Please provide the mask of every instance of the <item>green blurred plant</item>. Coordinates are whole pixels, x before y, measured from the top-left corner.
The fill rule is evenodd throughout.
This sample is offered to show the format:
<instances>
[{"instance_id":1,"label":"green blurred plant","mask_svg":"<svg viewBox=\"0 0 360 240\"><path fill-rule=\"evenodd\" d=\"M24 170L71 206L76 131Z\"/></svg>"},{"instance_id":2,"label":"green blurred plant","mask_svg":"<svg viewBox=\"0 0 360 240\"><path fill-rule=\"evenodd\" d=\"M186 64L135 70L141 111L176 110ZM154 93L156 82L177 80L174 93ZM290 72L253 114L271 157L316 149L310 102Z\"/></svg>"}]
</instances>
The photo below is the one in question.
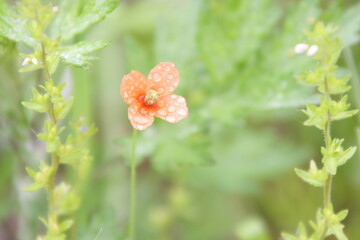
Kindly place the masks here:
<instances>
[{"instance_id":1,"label":"green blurred plant","mask_svg":"<svg viewBox=\"0 0 360 240\"><path fill-rule=\"evenodd\" d=\"M309 236L303 223L299 224L296 235L284 233L282 235L285 240L322 240L331 235L335 235L340 240L348 240L343 231L344 225L341 223L348 214L348 210L343 210L337 213L334 212L331 195L332 178L336 175L338 167L346 163L355 153L357 147L350 147L344 150L342 144L344 139L331 138L331 125L333 121L340 120L351 117L356 114L359 110L348 110L350 106L347 102L347 94L339 98L332 95L345 94L350 88L347 83L351 76L338 76L337 71L338 67L336 64L344 46L340 39L334 37L337 28L329 25L327 26L320 22L315 24L314 31L306 32L307 42L298 44L294 51L301 53L305 53L309 56L312 56L317 62L316 69L310 71L306 71L299 75L299 80L307 84L315 85L322 95L319 106L308 104L307 109L302 111L307 115L308 119L303 124L307 126L315 126L323 132L326 146L321 148L322 160L323 166L319 169L313 159L310 163L310 169L307 171L299 169L295 169L296 174L304 181L316 187L320 187L324 189L324 206L318 210L315 221L309 222L314 231Z\"/></svg>"},{"instance_id":2,"label":"green blurred plant","mask_svg":"<svg viewBox=\"0 0 360 240\"><path fill-rule=\"evenodd\" d=\"M74 218L72 214L78 209L81 200L78 187L85 178L91 164L92 158L89 150L86 146L86 140L96 132L95 126L87 127L84 118L71 123L72 132L62 138L61 134L65 128L60 122L69 112L74 101L73 97L65 98L62 92L66 83L55 84L52 75L56 70L60 61L73 66L87 69L93 57L87 55L92 52L108 46L109 41L90 41L68 46L62 46L63 42L69 40L103 18L117 6L117 1L106 1L101 4L96 4L96 1L87 1L83 5L69 1L63 1L60 7L47 4L42 4L40 0L24 0L17 3L15 8L8 6L5 2L0 3L0 36L13 41L27 46L32 49L32 53L20 54L24 59L20 72L27 72L42 69L45 82L32 90L33 96L31 100L21 103L29 109L41 113L47 113L49 119L44 121L44 132L36 136L46 144L46 150L51 156L51 163L45 160L41 161L39 170L25 168L35 182L25 191L33 191L41 189L46 189L48 201L48 218L39 217L47 229L46 235L38 239L55 240L65 239L67 230L74 225ZM72 166L76 173L76 180L73 187L63 181L56 181L59 174L60 163ZM72 11L66 12L61 9L67 5ZM51 33L46 33L50 25Z\"/></svg>"}]
</instances>

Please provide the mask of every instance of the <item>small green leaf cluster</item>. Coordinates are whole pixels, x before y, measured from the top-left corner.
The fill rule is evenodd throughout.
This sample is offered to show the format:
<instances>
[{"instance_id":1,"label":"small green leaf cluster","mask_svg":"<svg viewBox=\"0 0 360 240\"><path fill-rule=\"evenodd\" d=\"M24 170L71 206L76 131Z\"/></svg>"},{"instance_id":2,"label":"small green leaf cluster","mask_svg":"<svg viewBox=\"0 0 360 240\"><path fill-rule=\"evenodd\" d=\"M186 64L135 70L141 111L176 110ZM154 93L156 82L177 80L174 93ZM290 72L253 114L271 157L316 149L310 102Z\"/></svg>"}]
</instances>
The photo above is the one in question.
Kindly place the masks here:
<instances>
[{"instance_id":1,"label":"small green leaf cluster","mask_svg":"<svg viewBox=\"0 0 360 240\"><path fill-rule=\"evenodd\" d=\"M343 210L338 213L334 213L331 204L328 209L320 210L320 208L317 212L316 221L310 221L310 225L314 231L310 236L305 226L301 221L299 224L295 235L290 234L286 233L283 233L282 236L284 240L311 240L324 239L324 231L317 231L320 229L328 229L328 235L334 234L339 240L343 240L348 239L343 232L344 225L340 222L345 219L348 213L348 210ZM331 226L328 228L325 226L327 225Z\"/></svg>"},{"instance_id":2,"label":"small green leaf cluster","mask_svg":"<svg viewBox=\"0 0 360 240\"><path fill-rule=\"evenodd\" d=\"M21 103L27 108L39 113L47 113L49 119L44 122L43 132L36 136L46 144L46 150L51 156L51 163L47 159L40 162L40 166L37 171L27 167L26 170L33 180L32 184L26 191L46 190L48 201L48 218L39 217L47 229L46 235L38 238L46 240L59 240L66 239L66 231L74 224L73 214L78 208L81 202L78 187L87 175L92 161L86 141L96 132L95 126L87 127L83 118L71 124L72 132L66 136L61 136L67 126L60 125L59 121L65 119L71 109L74 99L73 97L65 98L62 93L66 83L55 84L51 75L57 70L60 61L73 66L87 69L94 58L88 55L109 45L109 41L89 41L63 46L64 42L70 40L78 34L84 31L90 26L105 18L107 14L114 10L118 3L114 0L105 1L100 4L96 4L96 0L90 0L85 2L66 0L61 2L61 6L46 5L41 3L41 0L23 0L18 2L14 8L3 2L0 3L0 38L30 47L31 51L20 55L24 60L19 72L27 72L41 69L44 74L45 83L32 90L33 95L31 99ZM76 175L76 187L71 186L63 181L55 182L58 172L58 167L62 164L72 167Z\"/></svg>"},{"instance_id":3,"label":"small green leaf cluster","mask_svg":"<svg viewBox=\"0 0 360 240\"><path fill-rule=\"evenodd\" d=\"M42 113L48 112L50 103L54 106L54 112L53 114L56 121L63 120L70 110L73 102L73 96L66 100L61 93L65 86L65 83L60 84L59 86L55 86L52 81L49 81L44 84L39 86L44 90L43 94L39 93L37 89L35 88L32 89L33 97L30 101L26 102L22 102L23 105L31 110Z\"/></svg>"},{"instance_id":4,"label":"small green leaf cluster","mask_svg":"<svg viewBox=\"0 0 360 240\"><path fill-rule=\"evenodd\" d=\"M285 240L322 240L331 235L335 235L340 240L348 240L343 231L344 225L340 223L346 216L349 211L343 210L335 215L331 201L331 184L332 178L337 172L337 168L347 162L355 153L357 147L350 147L345 150L343 146L344 139L331 138L331 122L348 118L356 114L359 110L348 110L350 106L347 102L348 98L346 94L339 98L333 98L332 95L343 94L350 89L348 82L351 76L338 76L337 71L338 67L336 64L344 46L342 42L337 38L333 37L337 29L332 26L326 26L322 23L316 23L312 32L306 32L307 39L306 46L314 46L318 50L307 56L312 56L317 62L315 70L303 72L298 78L300 81L317 87L318 91L322 94L319 106L308 104L306 110L302 111L307 115L307 119L303 124L307 126L314 126L323 131L325 139L326 146L321 148L322 159L323 167L319 170L314 160L311 160L309 171L295 169L296 174L304 181L316 187L323 187L325 192L324 207L318 210L316 222L309 222L313 229L313 233L308 235L304 224L300 223L298 227L297 234L293 235L285 233L282 235Z\"/></svg>"}]
</instances>

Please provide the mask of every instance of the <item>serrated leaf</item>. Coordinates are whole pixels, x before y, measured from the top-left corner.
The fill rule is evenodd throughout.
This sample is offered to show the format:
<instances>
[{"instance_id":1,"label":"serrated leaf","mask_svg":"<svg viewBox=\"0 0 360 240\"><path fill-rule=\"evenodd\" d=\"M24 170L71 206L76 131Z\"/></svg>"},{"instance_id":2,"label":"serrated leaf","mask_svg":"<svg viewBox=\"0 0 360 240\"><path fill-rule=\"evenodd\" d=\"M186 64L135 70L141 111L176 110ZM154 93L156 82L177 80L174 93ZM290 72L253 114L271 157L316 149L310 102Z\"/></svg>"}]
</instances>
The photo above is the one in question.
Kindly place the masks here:
<instances>
[{"instance_id":1,"label":"serrated leaf","mask_svg":"<svg viewBox=\"0 0 360 240\"><path fill-rule=\"evenodd\" d=\"M64 50L60 55L60 59L65 63L76 67L83 68L85 69L89 67L91 59L92 60L96 58L89 56L88 55L88 54L102 49L106 47L110 44L110 41L89 41L85 42L81 42Z\"/></svg>"},{"instance_id":2,"label":"serrated leaf","mask_svg":"<svg viewBox=\"0 0 360 240\"><path fill-rule=\"evenodd\" d=\"M35 40L31 35L28 30L26 26L26 21L17 17L15 11L5 3L1 2L0 13L0 36L2 36L16 42L19 42L32 48L36 50L37 44Z\"/></svg>"},{"instance_id":3,"label":"serrated leaf","mask_svg":"<svg viewBox=\"0 0 360 240\"><path fill-rule=\"evenodd\" d=\"M213 79L217 82L222 82L232 79L227 77L232 75L239 64L246 62L251 55L260 47L264 39L276 23L280 15L280 10L268 1L257 0L253 1L246 1L229 4L229 1L220 1L215 5L208 1L203 1L199 19L200 25L198 37L200 54L205 64ZM214 32L220 32L223 34L214 34ZM262 12L261 16L258 12Z\"/></svg>"},{"instance_id":4,"label":"serrated leaf","mask_svg":"<svg viewBox=\"0 0 360 240\"><path fill-rule=\"evenodd\" d=\"M63 41L69 40L78 34L83 32L91 26L102 20L118 6L119 2L115 0L107 0L97 5L94 4L95 1L87 1L85 5L83 6L80 5L82 12L76 9L75 14L69 14L67 17L66 14L60 14L55 21L56 22L55 31L53 34L55 38L61 36ZM75 2L72 6L75 8L79 6Z\"/></svg>"}]
</instances>

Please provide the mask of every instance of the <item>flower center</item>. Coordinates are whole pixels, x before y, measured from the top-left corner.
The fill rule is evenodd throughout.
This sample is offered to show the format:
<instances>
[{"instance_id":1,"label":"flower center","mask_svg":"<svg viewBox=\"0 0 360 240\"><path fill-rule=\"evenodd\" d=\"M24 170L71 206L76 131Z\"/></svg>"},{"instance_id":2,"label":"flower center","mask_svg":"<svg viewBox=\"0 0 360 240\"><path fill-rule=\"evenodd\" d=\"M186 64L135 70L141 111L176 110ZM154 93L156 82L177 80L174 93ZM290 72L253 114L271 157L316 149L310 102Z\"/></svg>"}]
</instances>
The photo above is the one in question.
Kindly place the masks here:
<instances>
[{"instance_id":1,"label":"flower center","mask_svg":"<svg viewBox=\"0 0 360 240\"><path fill-rule=\"evenodd\" d=\"M146 103L144 104L149 106L154 104L159 98L159 93L154 90L151 89L146 95L144 101Z\"/></svg>"}]
</instances>

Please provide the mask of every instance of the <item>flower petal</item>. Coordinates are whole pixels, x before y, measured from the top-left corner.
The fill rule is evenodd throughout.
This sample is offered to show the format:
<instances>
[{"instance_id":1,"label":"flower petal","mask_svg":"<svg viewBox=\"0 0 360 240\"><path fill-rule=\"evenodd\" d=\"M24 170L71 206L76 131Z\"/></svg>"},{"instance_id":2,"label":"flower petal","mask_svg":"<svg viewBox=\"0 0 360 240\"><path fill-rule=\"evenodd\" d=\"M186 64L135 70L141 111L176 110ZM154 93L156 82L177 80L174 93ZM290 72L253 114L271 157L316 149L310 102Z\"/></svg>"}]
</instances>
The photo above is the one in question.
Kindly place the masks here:
<instances>
[{"instance_id":1,"label":"flower petal","mask_svg":"<svg viewBox=\"0 0 360 240\"><path fill-rule=\"evenodd\" d=\"M153 123L154 119L154 117L153 116L149 114L145 115L140 113L141 107L140 109L140 105L133 105L128 108L128 117L133 127L134 128L138 130L143 130L148 127Z\"/></svg>"},{"instance_id":2,"label":"flower petal","mask_svg":"<svg viewBox=\"0 0 360 240\"><path fill-rule=\"evenodd\" d=\"M143 94L146 94L147 79L146 78L142 73L135 71L131 71L131 72L123 77L120 87L120 91L121 95L126 103L130 105L133 104L138 101L138 97Z\"/></svg>"},{"instance_id":3,"label":"flower petal","mask_svg":"<svg viewBox=\"0 0 360 240\"><path fill-rule=\"evenodd\" d=\"M161 95L165 95L169 94L175 90L178 85L180 80L178 71L175 67L175 65L171 62L162 62L164 63L160 63L153 68L149 74L148 79L149 79L149 83L148 88L152 89L156 91Z\"/></svg>"},{"instance_id":4,"label":"flower petal","mask_svg":"<svg viewBox=\"0 0 360 240\"><path fill-rule=\"evenodd\" d=\"M166 121L171 123L175 123L187 117L188 115L188 110L186 105L186 101L184 97L173 94L172 95L168 95L163 97L158 100L158 109L155 116L159 117Z\"/></svg>"}]
</instances>

